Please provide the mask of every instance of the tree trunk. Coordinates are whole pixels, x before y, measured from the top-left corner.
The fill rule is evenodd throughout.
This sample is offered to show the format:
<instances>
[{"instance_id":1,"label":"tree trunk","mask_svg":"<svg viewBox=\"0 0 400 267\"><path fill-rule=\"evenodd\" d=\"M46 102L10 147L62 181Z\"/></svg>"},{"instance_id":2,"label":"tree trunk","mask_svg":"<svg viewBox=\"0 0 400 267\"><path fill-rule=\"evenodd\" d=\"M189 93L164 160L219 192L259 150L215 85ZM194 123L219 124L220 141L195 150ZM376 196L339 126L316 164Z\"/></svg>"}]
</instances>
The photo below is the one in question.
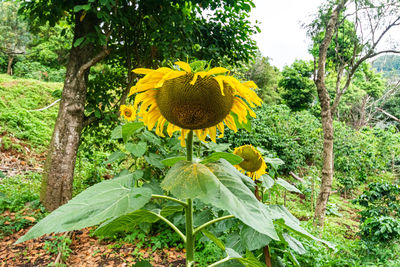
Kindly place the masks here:
<instances>
[{"instance_id":1,"label":"tree trunk","mask_svg":"<svg viewBox=\"0 0 400 267\"><path fill-rule=\"evenodd\" d=\"M341 0L332 13L328 22L325 33L325 37L320 45L319 52L317 76L315 82L316 85L321 108L321 115L322 127L324 135L323 154L323 165L320 191L317 200L314 217L314 222L317 222L318 225L323 226L325 217L326 208L331 190L333 175L333 167L334 163L333 150L333 124L331 104L331 100L325 84L325 68L327 56L327 51L333 36L339 16L339 14L344 6L346 0Z\"/></svg>"},{"instance_id":2,"label":"tree trunk","mask_svg":"<svg viewBox=\"0 0 400 267\"><path fill-rule=\"evenodd\" d=\"M47 156L43 175L41 193L41 201L48 211L52 211L68 201L72 196L72 190L75 162L80 140L80 136L83 126L88 74L90 67L82 69L93 57L95 50L94 44L86 44L88 45L71 48L59 111ZM78 13L75 20L74 41L83 36L95 31L97 19L89 17L89 13L81 23Z\"/></svg>"},{"instance_id":3,"label":"tree trunk","mask_svg":"<svg viewBox=\"0 0 400 267\"><path fill-rule=\"evenodd\" d=\"M333 168L334 164L333 147L333 122L331 113L329 108L322 116L322 126L324 135L323 152L323 163L322 176L320 190L317 200L315 211L315 219L319 226L323 226L324 222L326 208L330 194L333 178Z\"/></svg>"},{"instance_id":4,"label":"tree trunk","mask_svg":"<svg viewBox=\"0 0 400 267\"><path fill-rule=\"evenodd\" d=\"M13 74L12 71L12 64L14 59L14 55L10 54L8 56L8 64L7 73L8 75L12 75Z\"/></svg>"}]
</instances>

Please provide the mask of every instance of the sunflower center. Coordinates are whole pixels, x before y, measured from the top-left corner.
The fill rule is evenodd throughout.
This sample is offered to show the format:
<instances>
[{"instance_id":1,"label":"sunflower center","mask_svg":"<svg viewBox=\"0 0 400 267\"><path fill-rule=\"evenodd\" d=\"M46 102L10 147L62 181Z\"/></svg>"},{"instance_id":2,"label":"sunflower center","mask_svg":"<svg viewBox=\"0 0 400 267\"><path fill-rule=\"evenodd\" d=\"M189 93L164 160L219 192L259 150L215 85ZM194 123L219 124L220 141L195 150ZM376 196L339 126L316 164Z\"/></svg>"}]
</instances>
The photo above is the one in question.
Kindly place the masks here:
<instances>
[{"instance_id":1,"label":"sunflower center","mask_svg":"<svg viewBox=\"0 0 400 267\"><path fill-rule=\"evenodd\" d=\"M221 122L230 112L233 105L234 98L231 87L224 83L224 92L225 96L222 95L218 82L213 77L199 77L194 85L189 84L193 78L193 73L188 73L186 75L166 81L162 87L158 91L156 97L156 101L162 115L171 123L185 129L202 129L214 126Z\"/></svg>"},{"instance_id":2,"label":"sunflower center","mask_svg":"<svg viewBox=\"0 0 400 267\"><path fill-rule=\"evenodd\" d=\"M131 117L132 116L132 112L130 110L126 110L125 109L124 114L126 117Z\"/></svg>"},{"instance_id":3,"label":"sunflower center","mask_svg":"<svg viewBox=\"0 0 400 267\"><path fill-rule=\"evenodd\" d=\"M250 146L244 146L243 148L238 151L234 152L236 154L243 158L243 160L239 165L240 167L246 171L250 172L254 172L260 169L263 161L261 157L260 159L260 154Z\"/></svg>"}]
</instances>

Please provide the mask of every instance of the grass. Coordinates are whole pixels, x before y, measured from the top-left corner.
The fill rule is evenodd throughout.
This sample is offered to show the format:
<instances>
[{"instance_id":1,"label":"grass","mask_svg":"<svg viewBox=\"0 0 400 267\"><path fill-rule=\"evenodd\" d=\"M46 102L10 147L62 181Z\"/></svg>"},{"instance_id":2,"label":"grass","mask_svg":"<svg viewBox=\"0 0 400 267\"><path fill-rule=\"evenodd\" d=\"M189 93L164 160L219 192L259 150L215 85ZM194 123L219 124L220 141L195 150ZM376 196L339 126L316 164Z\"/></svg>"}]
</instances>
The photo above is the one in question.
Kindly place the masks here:
<instances>
[{"instance_id":1,"label":"grass","mask_svg":"<svg viewBox=\"0 0 400 267\"><path fill-rule=\"evenodd\" d=\"M42 108L47 106L54 102L57 98L54 93L62 89L62 83L53 83L40 81L31 79L15 78L5 74L0 74L0 135L6 134L10 136L24 141L32 147L36 152L41 153L46 149L49 143L57 115L58 109L57 104L43 111L31 111Z\"/></svg>"}]
</instances>

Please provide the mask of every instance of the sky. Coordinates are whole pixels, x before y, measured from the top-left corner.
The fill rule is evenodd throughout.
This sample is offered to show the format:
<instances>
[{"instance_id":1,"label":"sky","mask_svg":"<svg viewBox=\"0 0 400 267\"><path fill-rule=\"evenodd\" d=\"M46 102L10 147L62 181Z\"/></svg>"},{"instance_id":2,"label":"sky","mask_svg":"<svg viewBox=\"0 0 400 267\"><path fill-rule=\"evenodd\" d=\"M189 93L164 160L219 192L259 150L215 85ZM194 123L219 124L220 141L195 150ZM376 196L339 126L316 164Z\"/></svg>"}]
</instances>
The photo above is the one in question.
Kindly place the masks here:
<instances>
[{"instance_id":1,"label":"sky","mask_svg":"<svg viewBox=\"0 0 400 267\"><path fill-rule=\"evenodd\" d=\"M250 14L250 20L254 22L256 20L260 22L259 26L262 32L252 37L256 40L256 42L263 56L270 58L270 63L275 66L281 69L286 65L291 65L295 59L312 59L308 52L309 41L307 41L306 30L301 27L301 23L311 22L311 15L316 13L319 5L324 1L321 0L253 0L256 6Z\"/></svg>"}]
</instances>

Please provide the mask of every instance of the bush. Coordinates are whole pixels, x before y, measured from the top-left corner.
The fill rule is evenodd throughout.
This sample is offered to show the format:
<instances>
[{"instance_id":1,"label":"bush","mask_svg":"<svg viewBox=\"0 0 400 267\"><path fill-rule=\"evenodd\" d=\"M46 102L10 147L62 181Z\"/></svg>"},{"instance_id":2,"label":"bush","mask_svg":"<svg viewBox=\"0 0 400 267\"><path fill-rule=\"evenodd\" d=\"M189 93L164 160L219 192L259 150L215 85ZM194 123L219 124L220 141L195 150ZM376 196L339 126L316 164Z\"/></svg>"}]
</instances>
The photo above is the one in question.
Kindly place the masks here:
<instances>
[{"instance_id":1,"label":"bush","mask_svg":"<svg viewBox=\"0 0 400 267\"><path fill-rule=\"evenodd\" d=\"M319 163L321 154L322 144L321 140L322 136L322 131L319 120L307 111L293 112L286 105L264 105L256 111L257 117L252 120L252 124L253 132L250 133L243 129L235 133L227 131L222 142L233 143L237 146L248 144L260 147L268 151L274 157L278 157L285 162L286 171L291 171L309 164Z\"/></svg>"}]
</instances>

